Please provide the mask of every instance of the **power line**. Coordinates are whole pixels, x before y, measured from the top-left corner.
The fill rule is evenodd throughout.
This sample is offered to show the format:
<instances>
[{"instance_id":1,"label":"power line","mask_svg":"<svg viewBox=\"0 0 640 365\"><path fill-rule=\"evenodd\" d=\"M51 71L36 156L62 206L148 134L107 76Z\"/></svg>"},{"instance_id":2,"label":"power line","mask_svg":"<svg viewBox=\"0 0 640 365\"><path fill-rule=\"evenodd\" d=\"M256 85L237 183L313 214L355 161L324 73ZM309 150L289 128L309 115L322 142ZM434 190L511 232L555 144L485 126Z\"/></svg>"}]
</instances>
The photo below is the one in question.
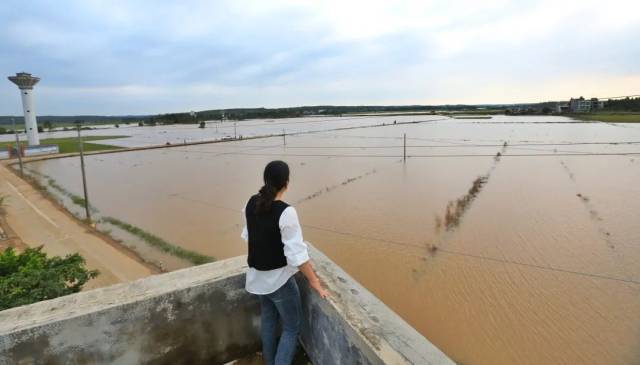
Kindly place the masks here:
<instances>
[{"instance_id":1,"label":"power line","mask_svg":"<svg viewBox=\"0 0 640 365\"><path fill-rule=\"evenodd\" d=\"M570 274L575 275L635 284L640 284L640 281L609 276L554 267L532 264L511 260L479 255L458 251L438 248L434 255L424 256L426 255L414 255L404 252L392 250L396 253L403 254L413 257L421 257L425 258L434 257L439 252L460 256L477 259L514 265ZM315 226L304 224L303 227L330 232L342 235L346 235L371 241L376 241L398 246L422 249L427 249L423 246L409 243L382 239L346 232Z\"/></svg>"},{"instance_id":2,"label":"power line","mask_svg":"<svg viewBox=\"0 0 640 365\"><path fill-rule=\"evenodd\" d=\"M412 257L424 257L422 258L436 257L437 252L442 252L447 254L507 264L569 274L600 279L629 283L639 285L640 281L609 276L548 266L526 263L513 260L497 258L489 256L478 255L460 251L438 248L434 255L413 255L409 253L395 250L391 250L395 253L406 255ZM401 247L414 248L422 250L428 249L422 245L373 237L308 224L301 224L302 227L317 230L353 237L369 241L374 241ZM177 194L172 194L172 196L185 200L211 206L217 208L241 213L241 209L226 207L200 200L184 197Z\"/></svg>"},{"instance_id":3,"label":"power line","mask_svg":"<svg viewBox=\"0 0 640 365\"><path fill-rule=\"evenodd\" d=\"M263 153L259 154L253 153L235 152L230 152L227 154L232 154L252 156L273 156L296 157L325 157L358 158L402 158L402 155L374 154L314 154L268 153ZM640 152L601 153L586 152L582 153L575 153L521 154L502 154L501 157L554 157L577 156L631 156L640 155ZM495 154L414 154L412 155L407 155L408 158L459 158L482 157L495 157Z\"/></svg>"},{"instance_id":4,"label":"power line","mask_svg":"<svg viewBox=\"0 0 640 365\"><path fill-rule=\"evenodd\" d=\"M563 142L557 143L520 143L508 144L507 147L531 146L535 147L540 146L565 146L588 145L627 145L640 144L640 141L632 141L614 142L583 142L567 143ZM370 146L360 145L322 146L297 146L287 145L287 149L374 149L397 148L402 148L404 145L386 145ZM504 147L504 144L460 144L458 145L407 145L406 148L470 148L493 147ZM222 146L225 147L230 147L243 148L248 146L263 147L260 145L246 145L242 146L239 145L235 146ZM280 145L272 145L269 147L280 147L283 145L279 144Z\"/></svg>"}]
</instances>

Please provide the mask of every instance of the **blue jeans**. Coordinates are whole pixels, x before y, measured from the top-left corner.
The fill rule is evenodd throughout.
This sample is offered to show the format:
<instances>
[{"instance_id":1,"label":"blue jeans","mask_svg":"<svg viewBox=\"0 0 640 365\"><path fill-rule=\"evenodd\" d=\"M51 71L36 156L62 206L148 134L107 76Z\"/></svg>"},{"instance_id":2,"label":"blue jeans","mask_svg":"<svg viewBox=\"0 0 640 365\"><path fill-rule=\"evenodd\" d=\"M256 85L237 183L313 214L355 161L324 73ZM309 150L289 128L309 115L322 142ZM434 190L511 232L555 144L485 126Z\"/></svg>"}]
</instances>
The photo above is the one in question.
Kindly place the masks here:
<instances>
[{"instance_id":1,"label":"blue jeans","mask_svg":"<svg viewBox=\"0 0 640 365\"><path fill-rule=\"evenodd\" d=\"M302 316L302 310L299 290L295 280L292 276L284 285L274 292L266 295L260 295L261 311L261 333L263 349L263 356L264 360L267 365L290 365L296 352L298 336L300 331ZM277 334L278 322L280 318L282 325L282 333L278 342Z\"/></svg>"}]
</instances>

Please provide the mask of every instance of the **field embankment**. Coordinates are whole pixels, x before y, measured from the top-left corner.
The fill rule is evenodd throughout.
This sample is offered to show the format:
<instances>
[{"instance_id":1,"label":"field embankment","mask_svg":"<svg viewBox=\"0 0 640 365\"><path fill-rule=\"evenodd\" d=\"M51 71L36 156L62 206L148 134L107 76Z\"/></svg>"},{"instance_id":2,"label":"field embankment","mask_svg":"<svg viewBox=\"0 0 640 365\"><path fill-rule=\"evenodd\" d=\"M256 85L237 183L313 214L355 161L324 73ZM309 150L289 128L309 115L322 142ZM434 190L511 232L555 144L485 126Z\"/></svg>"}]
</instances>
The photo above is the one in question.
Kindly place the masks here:
<instances>
[{"instance_id":1,"label":"field embankment","mask_svg":"<svg viewBox=\"0 0 640 365\"><path fill-rule=\"evenodd\" d=\"M116 136L84 136L83 139L85 152L109 150L121 149L122 147L98 143L90 143L96 141L121 138L127 138L127 136L114 135ZM69 137L65 138L55 138L43 139L39 142L43 145L58 145L60 153L75 153L79 152L79 148L78 139L75 137ZM16 143L4 143L5 150L9 146L14 146Z\"/></svg>"},{"instance_id":2,"label":"field embankment","mask_svg":"<svg viewBox=\"0 0 640 365\"><path fill-rule=\"evenodd\" d=\"M610 123L640 123L640 113L624 112L598 112L600 113L578 114L574 114L570 116L576 119L590 121L598 121Z\"/></svg>"}]
</instances>

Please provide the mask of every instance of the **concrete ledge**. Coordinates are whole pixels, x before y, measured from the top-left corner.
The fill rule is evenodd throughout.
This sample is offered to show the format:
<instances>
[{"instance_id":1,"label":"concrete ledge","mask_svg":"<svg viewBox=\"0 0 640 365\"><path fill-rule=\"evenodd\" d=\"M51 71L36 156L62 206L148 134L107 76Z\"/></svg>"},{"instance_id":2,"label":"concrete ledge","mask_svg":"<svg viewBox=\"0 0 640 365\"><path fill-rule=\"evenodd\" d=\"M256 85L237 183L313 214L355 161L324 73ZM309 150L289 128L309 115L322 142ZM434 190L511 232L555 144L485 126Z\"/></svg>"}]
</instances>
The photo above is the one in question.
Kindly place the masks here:
<instances>
[{"instance_id":1,"label":"concrete ledge","mask_svg":"<svg viewBox=\"0 0 640 365\"><path fill-rule=\"evenodd\" d=\"M244 291L245 256L154 276L129 283L115 285L0 312L0 364L221 364L260 350L258 298ZM451 360L319 251L311 248L311 255L319 275L332 293L330 300L321 299L307 286L304 277L296 277L300 284L306 318L301 341L311 360L317 365L350 364L454 364Z\"/></svg>"},{"instance_id":2,"label":"concrete ledge","mask_svg":"<svg viewBox=\"0 0 640 365\"><path fill-rule=\"evenodd\" d=\"M259 350L259 305L256 297L248 295L244 289L245 258L240 257L150 277L132 282L89 291L0 312L0 364L221 364Z\"/></svg>"},{"instance_id":3,"label":"concrete ledge","mask_svg":"<svg viewBox=\"0 0 640 365\"><path fill-rule=\"evenodd\" d=\"M305 314L308 321L301 337L301 341L308 355L315 364L418 364L422 365L455 364L447 356L409 325L400 317L321 252L310 246L311 255L317 273L330 289L331 297L327 300L322 299L307 285L300 283ZM305 280L299 277L299 281Z\"/></svg>"}]
</instances>

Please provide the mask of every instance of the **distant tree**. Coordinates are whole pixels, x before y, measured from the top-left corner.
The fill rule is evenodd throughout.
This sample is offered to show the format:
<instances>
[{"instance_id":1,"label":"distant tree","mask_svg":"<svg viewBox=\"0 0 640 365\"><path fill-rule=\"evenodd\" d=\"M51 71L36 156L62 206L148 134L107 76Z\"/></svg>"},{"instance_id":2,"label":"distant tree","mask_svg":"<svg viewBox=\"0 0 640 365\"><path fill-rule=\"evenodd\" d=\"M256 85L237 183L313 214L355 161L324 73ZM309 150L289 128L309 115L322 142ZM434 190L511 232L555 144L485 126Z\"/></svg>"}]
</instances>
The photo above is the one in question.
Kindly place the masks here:
<instances>
[{"instance_id":1,"label":"distant tree","mask_svg":"<svg viewBox=\"0 0 640 365\"><path fill-rule=\"evenodd\" d=\"M40 133L42 133L44 130L42 126L38 125L37 127L37 131Z\"/></svg>"},{"instance_id":2,"label":"distant tree","mask_svg":"<svg viewBox=\"0 0 640 365\"><path fill-rule=\"evenodd\" d=\"M98 276L98 271L85 268L85 260L78 254L71 254L63 258L58 256L49 257L42 251L42 247L28 249L18 255L13 248L8 248L0 254L0 310L6 309L79 292L89 280Z\"/></svg>"},{"instance_id":3,"label":"distant tree","mask_svg":"<svg viewBox=\"0 0 640 365\"><path fill-rule=\"evenodd\" d=\"M115 127L118 128L119 128L119 124L115 124Z\"/></svg>"},{"instance_id":4,"label":"distant tree","mask_svg":"<svg viewBox=\"0 0 640 365\"><path fill-rule=\"evenodd\" d=\"M0 127L0 134L7 134L11 132L7 131L7 129L3 127Z\"/></svg>"},{"instance_id":5,"label":"distant tree","mask_svg":"<svg viewBox=\"0 0 640 365\"><path fill-rule=\"evenodd\" d=\"M150 117L149 119L145 121L145 124L151 126L155 126L156 124L156 119L154 117Z\"/></svg>"},{"instance_id":6,"label":"distant tree","mask_svg":"<svg viewBox=\"0 0 640 365\"><path fill-rule=\"evenodd\" d=\"M550 114L552 111L553 110L549 107L545 106L544 108L543 106L542 113L545 114Z\"/></svg>"},{"instance_id":7,"label":"distant tree","mask_svg":"<svg viewBox=\"0 0 640 365\"><path fill-rule=\"evenodd\" d=\"M43 124L43 127L47 129L48 131L52 131L53 127L52 122L49 120L45 120Z\"/></svg>"},{"instance_id":8,"label":"distant tree","mask_svg":"<svg viewBox=\"0 0 640 365\"><path fill-rule=\"evenodd\" d=\"M203 121L199 123L199 128L205 128L205 122Z\"/></svg>"},{"instance_id":9,"label":"distant tree","mask_svg":"<svg viewBox=\"0 0 640 365\"><path fill-rule=\"evenodd\" d=\"M139 120L138 125L140 127L144 126L144 124L141 120L140 122Z\"/></svg>"}]
</instances>

